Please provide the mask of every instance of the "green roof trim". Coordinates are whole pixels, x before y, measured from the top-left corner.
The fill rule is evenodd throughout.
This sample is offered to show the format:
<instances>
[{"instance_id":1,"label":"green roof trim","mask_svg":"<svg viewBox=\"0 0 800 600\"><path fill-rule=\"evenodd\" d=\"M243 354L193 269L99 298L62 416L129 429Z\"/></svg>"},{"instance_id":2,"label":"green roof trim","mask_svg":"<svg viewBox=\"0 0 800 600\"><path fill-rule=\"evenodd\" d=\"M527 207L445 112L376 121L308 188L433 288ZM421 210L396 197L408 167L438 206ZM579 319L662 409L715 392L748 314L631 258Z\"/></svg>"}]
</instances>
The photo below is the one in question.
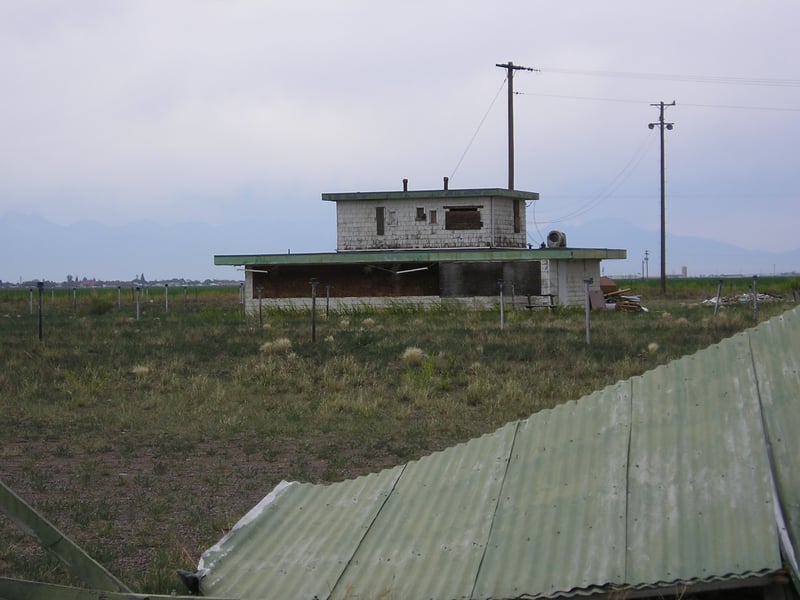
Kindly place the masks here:
<instances>
[{"instance_id":1,"label":"green roof trim","mask_svg":"<svg viewBox=\"0 0 800 600\"><path fill-rule=\"evenodd\" d=\"M322 201L362 201L414 199L415 200L480 198L493 197L526 200L539 200L539 193L519 190L512 190L501 188L477 188L471 189L396 191L368 192L322 193Z\"/></svg>"},{"instance_id":2,"label":"green roof trim","mask_svg":"<svg viewBox=\"0 0 800 600\"><path fill-rule=\"evenodd\" d=\"M627 258L627 251L623 249L595 249L573 248L533 249L496 249L487 249L388 250L293 254L214 255L214 264L218 266L292 265L351 264L408 263L419 262L482 261L554 260L590 260L623 259Z\"/></svg>"}]
</instances>

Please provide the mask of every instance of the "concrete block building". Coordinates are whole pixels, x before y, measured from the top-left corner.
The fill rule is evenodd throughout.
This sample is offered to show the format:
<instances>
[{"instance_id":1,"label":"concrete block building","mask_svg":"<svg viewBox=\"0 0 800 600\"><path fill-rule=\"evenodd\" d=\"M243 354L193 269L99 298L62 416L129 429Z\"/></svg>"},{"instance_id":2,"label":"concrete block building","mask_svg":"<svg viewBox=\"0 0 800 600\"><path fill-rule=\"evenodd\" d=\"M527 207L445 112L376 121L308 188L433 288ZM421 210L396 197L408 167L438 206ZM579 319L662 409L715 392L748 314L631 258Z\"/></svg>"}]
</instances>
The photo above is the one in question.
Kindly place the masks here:
<instances>
[{"instance_id":1,"label":"concrete block building","mask_svg":"<svg viewBox=\"0 0 800 600\"><path fill-rule=\"evenodd\" d=\"M478 307L496 304L502 289L505 302L520 306L583 305L586 279L592 279L591 289L599 289L601 259L625 259L626 250L568 248L565 234L551 231L545 248L527 245L526 203L536 201L539 193L495 188L457 189L409 191L405 179L402 191L338 193L322 193L322 200L336 202L337 252L306 254L215 255L215 265L243 266L245 273L245 295L248 310L257 310L258 304L289 307L310 306L312 291L332 308L400 303L427 305L439 302L456 302Z\"/></svg>"}]
</instances>

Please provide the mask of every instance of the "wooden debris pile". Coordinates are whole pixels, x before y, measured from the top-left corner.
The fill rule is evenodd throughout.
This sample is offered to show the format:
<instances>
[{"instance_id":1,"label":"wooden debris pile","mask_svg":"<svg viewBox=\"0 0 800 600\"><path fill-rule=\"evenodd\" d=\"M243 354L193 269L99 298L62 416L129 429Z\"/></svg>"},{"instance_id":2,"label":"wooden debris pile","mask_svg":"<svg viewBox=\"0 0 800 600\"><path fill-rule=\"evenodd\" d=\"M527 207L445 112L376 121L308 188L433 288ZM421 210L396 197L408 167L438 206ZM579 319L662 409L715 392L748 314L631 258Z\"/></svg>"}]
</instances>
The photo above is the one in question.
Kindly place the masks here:
<instances>
[{"instance_id":1,"label":"wooden debris pile","mask_svg":"<svg viewBox=\"0 0 800 600\"><path fill-rule=\"evenodd\" d=\"M610 310L619 310L629 312L648 312L648 309L642 305L640 296L631 294L632 289L628 288L621 289L609 278L601 276L600 287L603 294L606 308Z\"/></svg>"},{"instance_id":2,"label":"wooden debris pile","mask_svg":"<svg viewBox=\"0 0 800 600\"><path fill-rule=\"evenodd\" d=\"M604 294L607 308L615 310L621 310L631 312L648 312L647 308L642 306L640 296L630 294L631 288L627 288Z\"/></svg>"}]
</instances>

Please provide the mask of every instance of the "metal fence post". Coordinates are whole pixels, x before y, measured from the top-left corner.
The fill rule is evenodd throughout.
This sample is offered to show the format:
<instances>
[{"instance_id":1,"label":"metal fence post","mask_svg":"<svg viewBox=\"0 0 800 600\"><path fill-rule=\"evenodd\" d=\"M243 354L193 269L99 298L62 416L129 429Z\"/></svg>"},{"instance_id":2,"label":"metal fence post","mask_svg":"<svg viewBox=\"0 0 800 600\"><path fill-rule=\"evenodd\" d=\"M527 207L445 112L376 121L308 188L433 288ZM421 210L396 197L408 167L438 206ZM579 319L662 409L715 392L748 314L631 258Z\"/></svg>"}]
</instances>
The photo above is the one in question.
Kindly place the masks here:
<instances>
[{"instance_id":1,"label":"metal fence post","mask_svg":"<svg viewBox=\"0 0 800 600\"><path fill-rule=\"evenodd\" d=\"M755 323L759 322L758 321L758 293L757 288L758 276L754 274L753 279L753 283L752 287L753 295L753 318Z\"/></svg>"},{"instance_id":2,"label":"metal fence post","mask_svg":"<svg viewBox=\"0 0 800 600\"><path fill-rule=\"evenodd\" d=\"M312 330L312 342L316 342L316 288L319 282L316 278L312 278L309 282L311 286L311 297L312 301L311 308Z\"/></svg>"},{"instance_id":3,"label":"metal fence post","mask_svg":"<svg viewBox=\"0 0 800 600\"><path fill-rule=\"evenodd\" d=\"M504 299L503 295L504 281L502 280L498 280L499 293L500 315L500 330L503 331L504 329Z\"/></svg>"},{"instance_id":4,"label":"metal fence post","mask_svg":"<svg viewBox=\"0 0 800 600\"><path fill-rule=\"evenodd\" d=\"M40 280L37 284L38 292L38 333L39 341L43 341L43 300L44 282Z\"/></svg>"},{"instance_id":5,"label":"metal fence post","mask_svg":"<svg viewBox=\"0 0 800 600\"><path fill-rule=\"evenodd\" d=\"M590 308L591 306L589 288L590 284L593 283L593 278L587 278L583 280L585 287L585 317L586 339L586 344L590 345L591 340L590 325Z\"/></svg>"}]
</instances>

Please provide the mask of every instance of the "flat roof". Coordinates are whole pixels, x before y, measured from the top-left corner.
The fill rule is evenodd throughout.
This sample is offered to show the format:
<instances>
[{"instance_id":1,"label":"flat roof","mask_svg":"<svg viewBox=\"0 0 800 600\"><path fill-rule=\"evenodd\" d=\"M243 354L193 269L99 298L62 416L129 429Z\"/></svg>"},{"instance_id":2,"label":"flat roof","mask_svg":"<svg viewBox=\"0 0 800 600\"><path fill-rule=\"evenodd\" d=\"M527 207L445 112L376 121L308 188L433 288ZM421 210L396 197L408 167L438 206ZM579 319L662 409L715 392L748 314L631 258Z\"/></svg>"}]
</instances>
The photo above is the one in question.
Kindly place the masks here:
<instances>
[{"instance_id":1,"label":"flat roof","mask_svg":"<svg viewBox=\"0 0 800 600\"><path fill-rule=\"evenodd\" d=\"M392 200L413 199L418 200L467 198L484 197L499 197L511 199L532 200L539 200L539 193L519 190L511 190L503 188L476 188L472 189L451 189L403 191L361 192L331 193L323 193L321 197L325 201L347 201Z\"/></svg>"},{"instance_id":2,"label":"flat roof","mask_svg":"<svg viewBox=\"0 0 800 600\"><path fill-rule=\"evenodd\" d=\"M347 251L343 252L284 254L256 254L214 255L215 266L241 266L270 264L274 265L339 264L367 264L401 262L501 261L522 260L541 260L624 259L628 257L626 249L553 248L514 249L487 249L433 249Z\"/></svg>"}]
</instances>

